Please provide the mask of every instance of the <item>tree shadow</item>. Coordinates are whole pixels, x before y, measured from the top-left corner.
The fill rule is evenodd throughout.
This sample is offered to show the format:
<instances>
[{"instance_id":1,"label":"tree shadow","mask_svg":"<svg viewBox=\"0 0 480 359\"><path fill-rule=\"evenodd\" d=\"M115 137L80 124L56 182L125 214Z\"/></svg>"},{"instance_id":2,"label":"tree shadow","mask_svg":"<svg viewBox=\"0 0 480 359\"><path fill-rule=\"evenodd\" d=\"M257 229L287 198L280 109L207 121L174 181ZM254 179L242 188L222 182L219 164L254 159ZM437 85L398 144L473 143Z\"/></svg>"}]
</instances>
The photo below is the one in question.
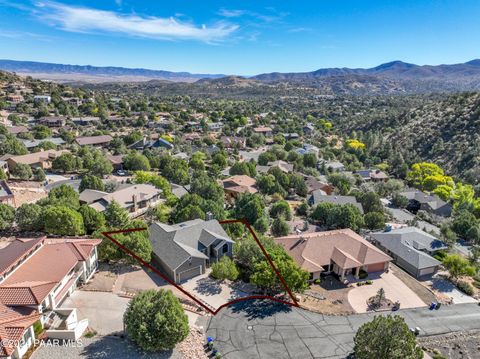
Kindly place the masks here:
<instances>
[{"instance_id":1,"label":"tree shadow","mask_svg":"<svg viewBox=\"0 0 480 359\"><path fill-rule=\"evenodd\" d=\"M233 313L245 315L249 320L258 319L262 319L273 316L279 313L288 313L292 311L292 308L288 305L280 303L267 299L257 300L259 299L251 299L236 303L235 303L230 306Z\"/></svg>"},{"instance_id":2,"label":"tree shadow","mask_svg":"<svg viewBox=\"0 0 480 359\"><path fill-rule=\"evenodd\" d=\"M181 357L172 350L153 353L147 353L142 351L132 342L130 340L116 337L104 336L90 341L85 340L84 346L80 353L82 358L90 359L111 358L132 358L155 359L161 359L177 358Z\"/></svg>"},{"instance_id":3,"label":"tree shadow","mask_svg":"<svg viewBox=\"0 0 480 359\"><path fill-rule=\"evenodd\" d=\"M194 290L200 294L207 295L216 295L221 293L222 292L222 288L219 282L209 277L208 277L197 280Z\"/></svg>"}]
</instances>

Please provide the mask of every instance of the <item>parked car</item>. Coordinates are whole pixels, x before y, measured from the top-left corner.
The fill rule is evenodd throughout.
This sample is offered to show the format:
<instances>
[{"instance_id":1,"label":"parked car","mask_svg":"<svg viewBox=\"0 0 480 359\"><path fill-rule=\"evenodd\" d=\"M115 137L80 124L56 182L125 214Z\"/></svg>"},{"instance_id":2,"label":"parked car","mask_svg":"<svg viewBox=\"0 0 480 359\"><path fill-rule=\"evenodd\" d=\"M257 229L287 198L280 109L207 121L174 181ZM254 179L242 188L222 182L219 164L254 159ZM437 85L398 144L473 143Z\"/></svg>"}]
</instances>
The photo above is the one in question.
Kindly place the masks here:
<instances>
[{"instance_id":1,"label":"parked car","mask_svg":"<svg viewBox=\"0 0 480 359\"><path fill-rule=\"evenodd\" d=\"M128 173L124 170L117 170L116 174L119 176L127 176Z\"/></svg>"}]
</instances>

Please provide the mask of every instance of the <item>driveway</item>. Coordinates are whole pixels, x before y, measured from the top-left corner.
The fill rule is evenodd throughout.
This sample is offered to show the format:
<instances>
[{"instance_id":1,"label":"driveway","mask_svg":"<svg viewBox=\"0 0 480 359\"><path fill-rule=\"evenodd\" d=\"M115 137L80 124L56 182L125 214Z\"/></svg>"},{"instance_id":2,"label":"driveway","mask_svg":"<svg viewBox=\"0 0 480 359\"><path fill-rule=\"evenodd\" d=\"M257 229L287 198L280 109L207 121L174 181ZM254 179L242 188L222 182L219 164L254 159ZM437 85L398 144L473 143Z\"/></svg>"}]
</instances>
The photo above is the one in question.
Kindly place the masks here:
<instances>
[{"instance_id":1,"label":"driveway","mask_svg":"<svg viewBox=\"0 0 480 359\"><path fill-rule=\"evenodd\" d=\"M377 313L358 314L349 316L328 316L267 301L252 300L245 302L237 303L222 309L218 314L211 319L207 334L215 338L217 347L223 359L267 359L271 358L278 359L307 359L314 358L343 359L353 350L353 339L356 332L361 325L372 320ZM421 308L400 310L396 313L404 317L409 327L420 327L420 336L425 336L448 333L454 331L466 331L480 329L480 307L472 304L444 306L439 310L430 311L425 308Z\"/></svg>"},{"instance_id":2,"label":"driveway","mask_svg":"<svg viewBox=\"0 0 480 359\"><path fill-rule=\"evenodd\" d=\"M451 282L438 276L436 276L429 280L432 289L452 298L453 304L473 303L477 303L477 300L469 296L457 289L455 285Z\"/></svg>"},{"instance_id":3,"label":"driveway","mask_svg":"<svg viewBox=\"0 0 480 359\"><path fill-rule=\"evenodd\" d=\"M101 335L111 335L123 331L123 315L130 299L117 296L116 294L104 292L90 292L77 290L62 303L61 307L66 308L77 308L78 319L81 320L87 318L89 321L89 327Z\"/></svg>"},{"instance_id":4,"label":"driveway","mask_svg":"<svg viewBox=\"0 0 480 359\"><path fill-rule=\"evenodd\" d=\"M193 278L181 284L183 288L193 295L216 309L222 305L235 299L248 296L251 294L232 288L229 284L215 280L209 276L210 270L209 270L204 274Z\"/></svg>"},{"instance_id":5,"label":"driveway","mask_svg":"<svg viewBox=\"0 0 480 359\"><path fill-rule=\"evenodd\" d=\"M422 301L419 296L404 283L400 279L396 277L392 271L387 272L389 273L383 273L377 277L368 279L374 280L372 285L364 285L359 287L354 284L354 288L349 291L348 296L348 300L350 304L357 313L364 313L368 311L367 301L370 297L375 296L378 290L381 288L385 289L386 298L391 300L393 302L399 301L401 305L401 308L413 308L426 306L427 304Z\"/></svg>"}]
</instances>

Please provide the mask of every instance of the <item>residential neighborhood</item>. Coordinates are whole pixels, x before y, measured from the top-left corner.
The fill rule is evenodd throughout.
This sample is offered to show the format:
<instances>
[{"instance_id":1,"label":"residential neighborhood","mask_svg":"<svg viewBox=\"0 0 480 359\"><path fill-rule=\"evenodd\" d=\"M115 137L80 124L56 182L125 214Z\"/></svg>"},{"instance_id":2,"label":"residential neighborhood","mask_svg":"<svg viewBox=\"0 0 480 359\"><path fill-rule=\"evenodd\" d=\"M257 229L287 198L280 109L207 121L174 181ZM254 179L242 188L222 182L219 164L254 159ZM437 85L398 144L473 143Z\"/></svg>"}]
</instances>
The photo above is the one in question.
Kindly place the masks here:
<instances>
[{"instance_id":1,"label":"residential neighborhood","mask_svg":"<svg viewBox=\"0 0 480 359\"><path fill-rule=\"evenodd\" d=\"M296 101L247 100L161 95L100 87L63 85L0 72L0 353L0 358L22 359L121 357L202 358L281 358L287 346L290 358L346 358L355 351L361 326L387 316L404 329L407 337L428 358L447 351L440 344L422 345L431 336L458 332L475 341L471 330L480 330L480 211L479 184L441 162L408 155L392 147L375 133L347 131L341 125L341 107L328 97L322 110L316 109L317 97L301 108ZM269 327L274 319L278 328Z\"/></svg>"}]
</instances>

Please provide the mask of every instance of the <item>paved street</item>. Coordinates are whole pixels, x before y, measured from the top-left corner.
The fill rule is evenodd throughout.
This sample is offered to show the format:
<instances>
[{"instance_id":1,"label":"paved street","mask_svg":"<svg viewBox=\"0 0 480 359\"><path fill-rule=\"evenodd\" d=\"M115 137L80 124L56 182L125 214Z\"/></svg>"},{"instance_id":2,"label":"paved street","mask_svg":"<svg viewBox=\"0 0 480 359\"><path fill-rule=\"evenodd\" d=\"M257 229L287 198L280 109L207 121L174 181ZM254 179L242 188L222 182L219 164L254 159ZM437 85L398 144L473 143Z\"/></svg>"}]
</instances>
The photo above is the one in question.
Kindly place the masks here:
<instances>
[{"instance_id":1,"label":"paved street","mask_svg":"<svg viewBox=\"0 0 480 359\"><path fill-rule=\"evenodd\" d=\"M241 303L225 308L211 320L207 334L215 338L222 358L234 359L247 358L303 359L312 358L344 358L352 351L354 334L362 324L373 319L375 314L371 313L348 316L326 316L265 301L251 301ZM442 307L439 311L430 311L425 308L399 310L397 313L404 316L409 326L421 328L421 335L441 334L454 331L480 329L480 307L475 304L463 304Z\"/></svg>"}]
</instances>

